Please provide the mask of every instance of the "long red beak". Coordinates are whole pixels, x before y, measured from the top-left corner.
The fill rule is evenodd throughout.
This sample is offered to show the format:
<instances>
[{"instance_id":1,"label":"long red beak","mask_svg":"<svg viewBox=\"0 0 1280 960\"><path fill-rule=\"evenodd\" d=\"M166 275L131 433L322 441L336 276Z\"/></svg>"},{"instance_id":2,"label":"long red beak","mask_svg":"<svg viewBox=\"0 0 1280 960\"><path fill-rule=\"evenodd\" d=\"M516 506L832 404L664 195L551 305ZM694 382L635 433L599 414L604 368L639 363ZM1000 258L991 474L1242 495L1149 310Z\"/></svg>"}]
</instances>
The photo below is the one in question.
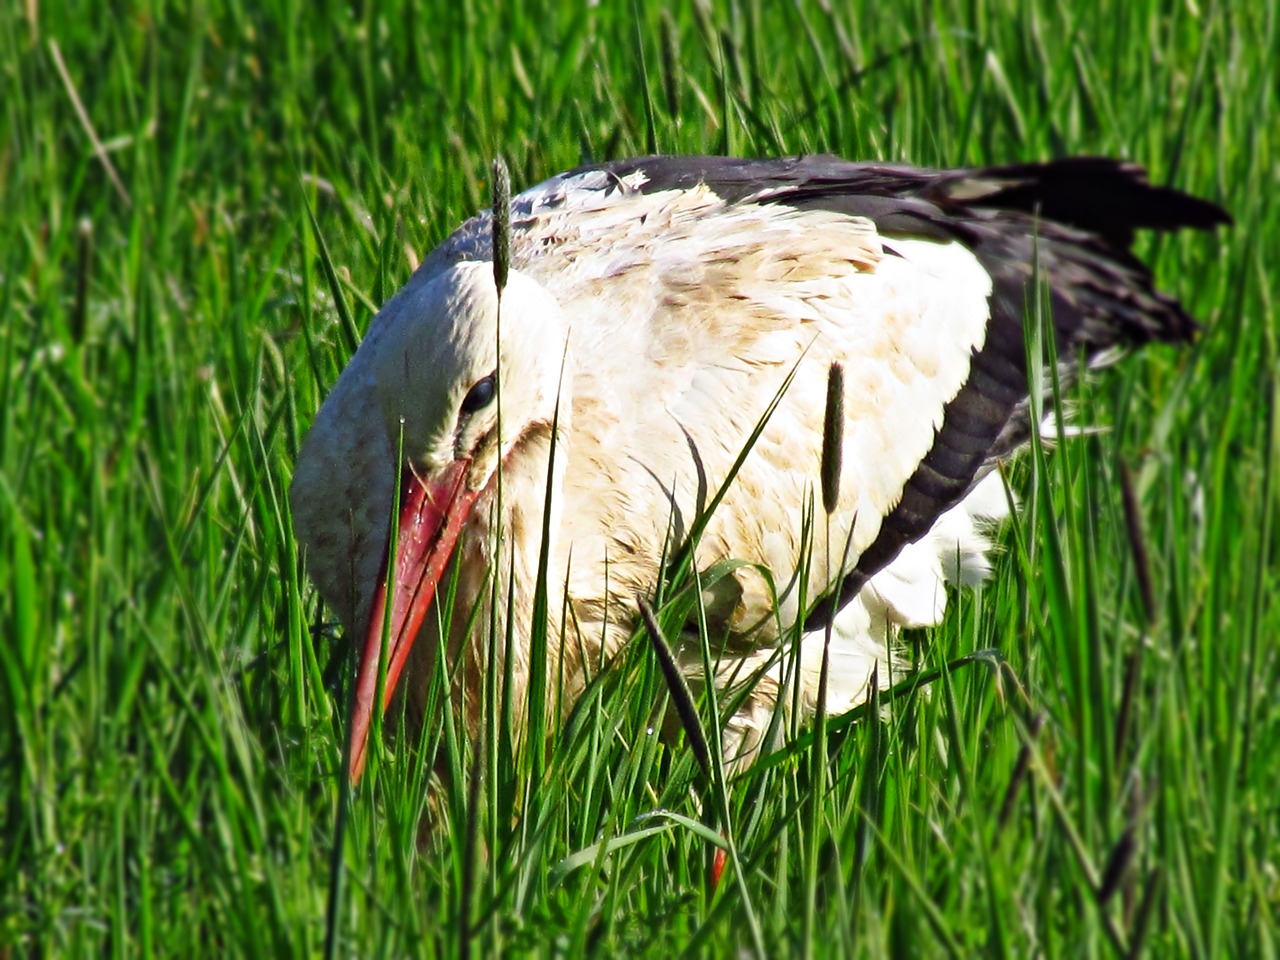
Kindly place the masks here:
<instances>
[{"instance_id":1,"label":"long red beak","mask_svg":"<svg viewBox=\"0 0 1280 960\"><path fill-rule=\"evenodd\" d=\"M388 706L415 639L436 594L437 587L452 554L462 528L479 493L466 488L465 480L470 460L457 460L433 482L427 484L406 466L402 474L396 550L393 564L389 544L372 607L364 650L358 674L350 741L350 778L353 785L359 781L365 763L367 743L374 712L385 625L390 610L386 649L388 657L381 712Z\"/></svg>"}]
</instances>

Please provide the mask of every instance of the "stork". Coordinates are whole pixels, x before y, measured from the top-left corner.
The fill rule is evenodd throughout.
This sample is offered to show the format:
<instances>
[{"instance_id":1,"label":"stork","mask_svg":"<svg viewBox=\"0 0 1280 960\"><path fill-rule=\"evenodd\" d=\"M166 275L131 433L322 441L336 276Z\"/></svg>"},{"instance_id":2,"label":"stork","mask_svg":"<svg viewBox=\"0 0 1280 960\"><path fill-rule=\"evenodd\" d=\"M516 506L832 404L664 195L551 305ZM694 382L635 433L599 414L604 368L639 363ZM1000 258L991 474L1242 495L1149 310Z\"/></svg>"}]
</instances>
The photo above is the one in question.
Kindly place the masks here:
<instances>
[{"instance_id":1,"label":"stork","mask_svg":"<svg viewBox=\"0 0 1280 960\"><path fill-rule=\"evenodd\" d=\"M378 314L321 408L299 455L291 491L293 517L311 577L346 629L363 644L350 745L353 781L363 767L372 716L399 690L420 713L434 663L444 655L469 733L478 736L486 658L495 650L517 704L528 694L538 572L546 579L547 678L564 709L633 634L639 608L718 491L724 494L694 543L697 568L742 561L704 592L705 623L720 653L713 678L702 677L702 659L681 664L694 681L751 685L723 733L724 760L739 767L757 754L776 709L816 710L825 626L831 620L825 711L843 712L867 697L872 679L889 677L898 629L939 623L949 581L970 582L988 573L988 527L1006 514L1008 499L994 467L1030 434L1024 315L1036 296L1045 296L1064 373L1114 347L1189 340L1197 326L1175 299L1156 291L1149 269L1130 252L1135 230L1209 229L1230 220L1216 205L1149 182L1141 168L1101 157L948 172L814 156L770 161L706 157L647 157L580 168L549 179L512 199L509 278L500 293L494 280L491 211L468 220L433 252ZM839 486L824 522L814 524L828 368L841 363L845 381ZM798 697L781 697L783 637L799 623ZM511 644L488 642L483 633L509 617ZM441 615L446 583L456 612L448 623Z\"/></svg>"}]
</instances>

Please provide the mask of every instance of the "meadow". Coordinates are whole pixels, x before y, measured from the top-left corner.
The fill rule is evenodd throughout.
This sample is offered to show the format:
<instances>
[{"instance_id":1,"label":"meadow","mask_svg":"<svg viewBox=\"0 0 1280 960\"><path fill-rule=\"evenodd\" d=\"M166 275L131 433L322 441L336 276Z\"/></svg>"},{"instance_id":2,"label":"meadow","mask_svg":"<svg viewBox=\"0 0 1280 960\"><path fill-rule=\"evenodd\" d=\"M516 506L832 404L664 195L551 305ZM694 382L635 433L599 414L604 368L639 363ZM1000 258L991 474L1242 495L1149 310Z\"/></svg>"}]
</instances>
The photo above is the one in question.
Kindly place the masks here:
<instances>
[{"instance_id":1,"label":"meadow","mask_svg":"<svg viewBox=\"0 0 1280 960\"><path fill-rule=\"evenodd\" d=\"M1280 950L1280 715L1275 258L1280 252L1280 127L1274 57L1280 43L1275 0L811 2L584 3L88 2L30 0L0 6L0 957L602 955L1268 957ZM1205 328L1191 347L1153 347L1064 390L1076 422L1100 429L1039 448L1007 468L1024 511L1000 533L994 577L979 590L954 593L945 624L905 638L927 684L905 684L866 716L836 718L726 786L706 783L685 739L655 733L667 687L642 635L591 691L537 766L492 744L482 778L463 776L428 808L427 771L403 737L387 745L358 791L340 787L350 647L304 576L285 496L302 435L378 307L457 224L489 202L490 161L504 155L517 190L582 162L645 153L820 153L955 167L1101 153L1147 165L1153 178L1222 203L1237 221L1218 233L1139 239L1138 250ZM467 771L475 756L445 722L418 743ZM718 887L707 882L714 851L728 837L731 861Z\"/></svg>"}]
</instances>

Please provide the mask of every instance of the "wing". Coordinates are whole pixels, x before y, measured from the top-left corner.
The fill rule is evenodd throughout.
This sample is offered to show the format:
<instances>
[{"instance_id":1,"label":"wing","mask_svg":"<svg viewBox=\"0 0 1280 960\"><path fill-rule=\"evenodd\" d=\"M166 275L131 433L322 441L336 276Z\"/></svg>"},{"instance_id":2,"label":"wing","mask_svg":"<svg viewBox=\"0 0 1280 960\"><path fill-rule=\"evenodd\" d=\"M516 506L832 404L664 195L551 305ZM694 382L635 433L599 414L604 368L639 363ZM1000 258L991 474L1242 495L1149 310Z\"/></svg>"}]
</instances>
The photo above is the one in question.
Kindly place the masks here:
<instances>
[{"instance_id":1,"label":"wing","mask_svg":"<svg viewBox=\"0 0 1280 960\"><path fill-rule=\"evenodd\" d=\"M774 425L758 442L760 470L743 469L742 497L802 504L816 471L824 365L834 358L846 363L848 390L842 532L856 520L855 569L839 590L810 612L810 627L820 624L965 496L993 460L1008 453L1027 434L1024 314L1043 283L1064 368L1116 345L1189 339L1197 327L1177 302L1155 290L1150 272L1129 250L1136 229L1209 228L1229 220L1219 207L1148 182L1141 168L1095 157L968 171L932 171L897 165L853 164L830 156L764 161L659 156L571 171L519 196L514 206L513 264L540 281L578 318L579 376L609 379L598 387L601 449L635 447L634 461L659 449L688 451L684 462L621 469L628 482L666 485L667 512L620 492L607 516L674 516L675 533L714 489L787 373L795 374ZM761 521L762 530L720 530L722 549L785 574L790 545L769 547L768 523L799 525L794 516ZM489 257L490 222L481 214L437 252L442 261ZM726 504L725 517L752 516L750 504ZM675 421L686 442L658 442ZM638 534L612 552L640 549ZM592 519L584 490L581 515Z\"/></svg>"}]
</instances>

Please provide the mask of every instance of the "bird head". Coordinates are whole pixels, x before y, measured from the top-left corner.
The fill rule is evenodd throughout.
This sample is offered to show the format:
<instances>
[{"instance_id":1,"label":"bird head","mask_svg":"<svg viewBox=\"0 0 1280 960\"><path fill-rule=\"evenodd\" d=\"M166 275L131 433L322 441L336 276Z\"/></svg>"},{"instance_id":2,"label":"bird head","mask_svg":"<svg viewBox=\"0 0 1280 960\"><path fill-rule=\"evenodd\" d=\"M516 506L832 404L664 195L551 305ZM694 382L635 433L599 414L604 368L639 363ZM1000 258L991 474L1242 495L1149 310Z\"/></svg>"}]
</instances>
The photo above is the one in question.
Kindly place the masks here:
<instances>
[{"instance_id":1,"label":"bird head","mask_svg":"<svg viewBox=\"0 0 1280 960\"><path fill-rule=\"evenodd\" d=\"M499 303L491 262L464 262L449 266L422 284L411 284L398 297L376 349L375 386L392 451L401 451L397 529L388 549L372 606L358 678L351 741L351 779L357 780L363 768L383 655L387 663L380 710L386 708L464 526L478 498L491 486L501 464L531 431L548 429L556 415L568 335L566 319L555 299L536 281L512 269Z\"/></svg>"},{"instance_id":2,"label":"bird head","mask_svg":"<svg viewBox=\"0 0 1280 960\"><path fill-rule=\"evenodd\" d=\"M470 261L452 265L420 287L405 289L391 327L377 346L376 388L389 440L420 477L433 478L460 461L469 461L466 484L473 491L485 488L502 457L506 456L532 424L553 419L560 388L560 374L568 334L560 306L541 285L518 271L510 271L500 308L491 263Z\"/></svg>"}]
</instances>

